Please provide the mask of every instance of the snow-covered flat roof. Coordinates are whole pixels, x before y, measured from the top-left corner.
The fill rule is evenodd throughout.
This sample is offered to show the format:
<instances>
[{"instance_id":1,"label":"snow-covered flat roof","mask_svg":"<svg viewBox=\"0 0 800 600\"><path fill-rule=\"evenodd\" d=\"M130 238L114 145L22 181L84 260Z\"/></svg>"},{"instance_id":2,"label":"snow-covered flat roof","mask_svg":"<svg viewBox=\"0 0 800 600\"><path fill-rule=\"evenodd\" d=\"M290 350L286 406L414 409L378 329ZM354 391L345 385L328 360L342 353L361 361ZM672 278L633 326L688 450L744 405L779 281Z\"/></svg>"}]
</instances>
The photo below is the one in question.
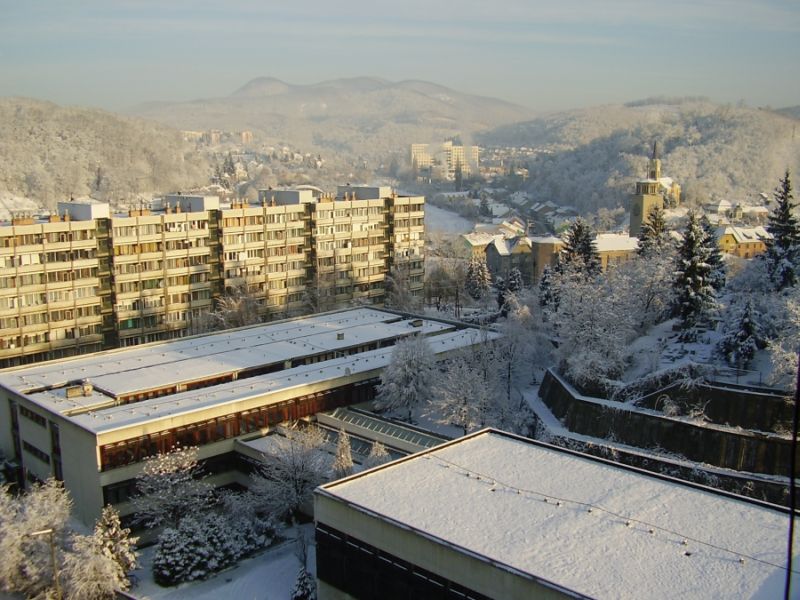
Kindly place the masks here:
<instances>
[{"instance_id":1,"label":"snow-covered flat roof","mask_svg":"<svg viewBox=\"0 0 800 600\"><path fill-rule=\"evenodd\" d=\"M436 321L424 320L421 328L411 328L399 315L368 308L360 308L340 312L304 317L280 323L262 325L127 349L99 353L0 373L0 384L20 392L63 385L68 382L89 379L93 385L113 396L133 393L273 363L394 337L405 332L422 330L426 334L452 327Z\"/></svg>"},{"instance_id":2,"label":"snow-covered flat roof","mask_svg":"<svg viewBox=\"0 0 800 600\"><path fill-rule=\"evenodd\" d=\"M782 596L788 520L788 514L775 508L610 463L490 429L323 487L317 492L430 537L441 543L594 598L774 598Z\"/></svg>"}]
</instances>

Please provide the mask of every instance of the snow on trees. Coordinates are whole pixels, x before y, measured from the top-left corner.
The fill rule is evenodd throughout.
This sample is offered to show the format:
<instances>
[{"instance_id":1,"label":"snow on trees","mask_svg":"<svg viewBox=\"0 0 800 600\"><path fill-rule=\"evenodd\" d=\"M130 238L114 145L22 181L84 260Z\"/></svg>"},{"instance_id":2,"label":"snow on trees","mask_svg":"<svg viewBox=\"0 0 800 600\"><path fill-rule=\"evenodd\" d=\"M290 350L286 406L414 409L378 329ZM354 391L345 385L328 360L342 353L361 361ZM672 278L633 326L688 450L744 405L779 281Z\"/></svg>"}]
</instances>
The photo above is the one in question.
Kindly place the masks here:
<instances>
[{"instance_id":1,"label":"snow on trees","mask_svg":"<svg viewBox=\"0 0 800 600\"><path fill-rule=\"evenodd\" d=\"M522 373L528 376L526 360L529 339L526 333L515 333L508 331L512 335L489 342L484 329L481 342L459 352L444 363L430 402L428 411L429 415L440 423L453 425L462 429L464 433L487 426L493 426L517 433L525 433L531 420L531 414L515 386ZM516 321L514 326L522 332L524 328Z\"/></svg>"},{"instance_id":2,"label":"snow on trees","mask_svg":"<svg viewBox=\"0 0 800 600\"><path fill-rule=\"evenodd\" d=\"M594 241L595 233L589 224L582 218L578 216L564 235L564 244L560 256L560 264L573 266L589 275L594 275L600 272L601 265L600 258Z\"/></svg>"},{"instance_id":3,"label":"snow on trees","mask_svg":"<svg viewBox=\"0 0 800 600\"><path fill-rule=\"evenodd\" d=\"M146 459L142 471L136 478L137 497L132 498L138 520L148 527L157 527L162 525L175 526L185 516L207 508L212 500L212 486L200 480L202 470L197 460L198 447L179 447L166 454L160 454Z\"/></svg>"},{"instance_id":4,"label":"snow on trees","mask_svg":"<svg viewBox=\"0 0 800 600\"><path fill-rule=\"evenodd\" d=\"M110 506L105 509L95 528L94 534L89 536L77 535L67 526L71 505L69 497L60 482L50 479L17 496L9 495L7 486L0 489L0 554L4 558L0 563L0 590L25 594L29 597L50 597L54 594L53 551L55 555L59 586L68 600L97 600L114 598L116 591L129 589L128 572L136 565L135 539L130 538L127 530L119 527L119 516ZM37 532L46 532L51 530L53 534L31 535Z\"/></svg>"},{"instance_id":5,"label":"snow on trees","mask_svg":"<svg viewBox=\"0 0 800 600\"><path fill-rule=\"evenodd\" d=\"M93 536L97 544L105 555L111 558L118 565L121 572L125 577L137 567L137 560L136 547L137 537L131 537L129 528L123 528L118 511L108 504L103 509L100 517L96 523ZM123 586L123 590L128 588Z\"/></svg>"},{"instance_id":6,"label":"snow on trees","mask_svg":"<svg viewBox=\"0 0 800 600\"><path fill-rule=\"evenodd\" d=\"M767 270L771 278L774 288L779 291L798 284L800 269L800 225L793 211L797 205L792 203L793 195L788 169L774 193L776 205L768 218L767 231L772 235L772 239L766 241L767 249L765 256Z\"/></svg>"},{"instance_id":7,"label":"snow on trees","mask_svg":"<svg viewBox=\"0 0 800 600\"><path fill-rule=\"evenodd\" d=\"M411 312L417 307L417 298L411 293L409 268L405 265L399 265L392 267L385 280L386 294L386 306L405 312Z\"/></svg>"},{"instance_id":8,"label":"snow on trees","mask_svg":"<svg viewBox=\"0 0 800 600\"><path fill-rule=\"evenodd\" d=\"M256 324L262 321L259 312L259 305L255 297L240 286L231 290L218 301L216 309L211 315L214 329L221 330Z\"/></svg>"},{"instance_id":9,"label":"snow on trees","mask_svg":"<svg viewBox=\"0 0 800 600\"><path fill-rule=\"evenodd\" d=\"M0 488L0 554L0 589L13 592L20 592L32 597L49 588L53 581L50 541L48 535L30 536L34 532L52 529L54 543L63 549L67 536L67 524L72 503L61 483L49 478L44 484L36 484L21 496L11 496L7 486Z\"/></svg>"},{"instance_id":10,"label":"snow on trees","mask_svg":"<svg viewBox=\"0 0 800 600\"><path fill-rule=\"evenodd\" d=\"M667 230L664 210L659 206L655 206L649 213L646 221L642 224L640 234L638 240L638 255L648 258L658 256L666 246L670 243L667 234Z\"/></svg>"},{"instance_id":11,"label":"snow on trees","mask_svg":"<svg viewBox=\"0 0 800 600\"><path fill-rule=\"evenodd\" d=\"M703 215L700 220L701 226L706 236L706 245L709 251L708 262L710 266L710 283L716 292L720 292L725 287L726 279L725 266L715 230L706 215Z\"/></svg>"},{"instance_id":12,"label":"snow on trees","mask_svg":"<svg viewBox=\"0 0 800 600\"><path fill-rule=\"evenodd\" d=\"M510 270L507 280L501 284L499 280L497 284L498 290L498 306L501 312L502 316L506 316L511 312L515 312L519 310L520 306L518 295L522 290L524 285L523 277L521 271L515 267Z\"/></svg>"},{"instance_id":13,"label":"snow on trees","mask_svg":"<svg viewBox=\"0 0 800 600\"><path fill-rule=\"evenodd\" d=\"M706 317L716 305L716 297L714 283L716 277L713 271L711 244L715 243L706 234L695 211L689 211L687 227L682 241L678 249L675 278L673 285L676 293L674 304L674 313L680 318L683 331L683 339L692 339L695 326Z\"/></svg>"},{"instance_id":14,"label":"snow on trees","mask_svg":"<svg viewBox=\"0 0 800 600\"><path fill-rule=\"evenodd\" d=\"M326 474L330 472L330 462L326 453L321 449L327 444L323 432L317 427L310 426L303 429L280 427L276 435L271 436L272 446L269 454L264 456L264 460L257 472L251 475L250 491L253 495L259 507L271 513L277 518L296 517L302 507L310 503L314 489L325 481Z\"/></svg>"},{"instance_id":15,"label":"snow on trees","mask_svg":"<svg viewBox=\"0 0 800 600\"><path fill-rule=\"evenodd\" d=\"M293 588L291 591L291 600L313 600L316 596L316 584L314 579L308 572L305 566L301 566Z\"/></svg>"},{"instance_id":16,"label":"snow on trees","mask_svg":"<svg viewBox=\"0 0 800 600\"><path fill-rule=\"evenodd\" d=\"M440 423L453 425L462 429L465 435L470 431L485 426L493 399L497 396L494 386L494 382L487 371L477 368L468 352L463 352L447 361L437 383L434 394L430 401L431 415Z\"/></svg>"},{"instance_id":17,"label":"snow on trees","mask_svg":"<svg viewBox=\"0 0 800 600\"><path fill-rule=\"evenodd\" d=\"M491 275L485 260L477 257L472 257L469 262L467 268L465 284L465 288L470 297L475 300L479 300L487 294L491 286Z\"/></svg>"},{"instance_id":18,"label":"snow on trees","mask_svg":"<svg viewBox=\"0 0 800 600\"><path fill-rule=\"evenodd\" d=\"M523 288L524 284L523 277L521 272L519 268L513 267L509 272L508 277L506 283L506 289L511 292L517 293Z\"/></svg>"},{"instance_id":19,"label":"snow on trees","mask_svg":"<svg viewBox=\"0 0 800 600\"><path fill-rule=\"evenodd\" d=\"M426 404L430 400L435 376L435 357L425 337L417 335L397 341L393 350L391 360L381 374L381 382L377 387L375 405L378 410L395 411L406 411L407 421L411 422L412 412L415 407Z\"/></svg>"},{"instance_id":20,"label":"snow on trees","mask_svg":"<svg viewBox=\"0 0 800 600\"><path fill-rule=\"evenodd\" d=\"M740 368L747 368L754 357L757 350L766 347L766 342L761 331L759 320L760 315L754 309L752 300L747 299L740 309L732 312L734 317L727 327L728 330L720 341L718 347L721 354L730 365Z\"/></svg>"},{"instance_id":21,"label":"snow on trees","mask_svg":"<svg viewBox=\"0 0 800 600\"><path fill-rule=\"evenodd\" d=\"M635 315L630 309L626 296L614 285L607 273L588 278L580 265L565 265L561 272L554 275L552 283L553 292L559 299L557 307L550 306L546 308L547 320L559 342L555 353L561 371L573 384L587 391L598 382L619 376L625 368L627 345L633 337Z\"/></svg>"},{"instance_id":22,"label":"snow on trees","mask_svg":"<svg viewBox=\"0 0 800 600\"><path fill-rule=\"evenodd\" d=\"M127 590L130 586L127 574L116 560L107 553L100 540L95 536L85 536L77 535L72 539L71 551L64 556L63 572L65 598L73 598L77 600L113 600L118 590Z\"/></svg>"},{"instance_id":23,"label":"snow on trees","mask_svg":"<svg viewBox=\"0 0 800 600\"><path fill-rule=\"evenodd\" d=\"M342 429L339 430L335 456L332 469L334 477L338 479L351 475L353 471L353 462L349 435Z\"/></svg>"},{"instance_id":24,"label":"snow on trees","mask_svg":"<svg viewBox=\"0 0 800 600\"><path fill-rule=\"evenodd\" d=\"M386 463L392 460L390 455L384 445L380 441L375 440L372 445L369 453L363 463L364 469L369 469Z\"/></svg>"}]
</instances>

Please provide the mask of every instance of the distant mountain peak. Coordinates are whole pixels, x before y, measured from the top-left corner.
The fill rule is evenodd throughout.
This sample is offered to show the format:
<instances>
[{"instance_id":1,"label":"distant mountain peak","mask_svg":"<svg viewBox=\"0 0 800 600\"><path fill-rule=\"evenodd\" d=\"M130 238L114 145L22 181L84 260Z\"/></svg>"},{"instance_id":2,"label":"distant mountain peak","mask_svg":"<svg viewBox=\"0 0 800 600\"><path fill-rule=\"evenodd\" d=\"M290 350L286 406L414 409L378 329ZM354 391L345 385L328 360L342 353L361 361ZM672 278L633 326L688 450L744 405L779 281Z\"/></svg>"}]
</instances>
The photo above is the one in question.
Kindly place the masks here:
<instances>
[{"instance_id":1,"label":"distant mountain peak","mask_svg":"<svg viewBox=\"0 0 800 600\"><path fill-rule=\"evenodd\" d=\"M231 96L240 97L274 96L284 94L289 92L292 86L276 78L264 76L253 79L232 93Z\"/></svg>"}]
</instances>

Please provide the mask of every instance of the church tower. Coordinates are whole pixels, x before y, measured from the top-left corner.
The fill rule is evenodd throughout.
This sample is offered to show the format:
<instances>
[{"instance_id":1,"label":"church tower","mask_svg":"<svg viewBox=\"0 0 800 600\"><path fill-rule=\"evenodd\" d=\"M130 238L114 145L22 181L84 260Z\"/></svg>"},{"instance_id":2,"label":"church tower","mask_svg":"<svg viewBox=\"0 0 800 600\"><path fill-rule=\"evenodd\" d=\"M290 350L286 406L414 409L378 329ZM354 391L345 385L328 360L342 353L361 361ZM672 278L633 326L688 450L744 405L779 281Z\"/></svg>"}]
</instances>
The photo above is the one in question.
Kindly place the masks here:
<instances>
[{"instance_id":1,"label":"church tower","mask_svg":"<svg viewBox=\"0 0 800 600\"><path fill-rule=\"evenodd\" d=\"M647 178L636 182L636 191L632 200L629 233L630 237L639 237L641 230L641 226L648 218L651 211L656 207L664 208L664 200L660 190L661 162L658 156L658 145L655 141L652 156L648 163Z\"/></svg>"}]
</instances>

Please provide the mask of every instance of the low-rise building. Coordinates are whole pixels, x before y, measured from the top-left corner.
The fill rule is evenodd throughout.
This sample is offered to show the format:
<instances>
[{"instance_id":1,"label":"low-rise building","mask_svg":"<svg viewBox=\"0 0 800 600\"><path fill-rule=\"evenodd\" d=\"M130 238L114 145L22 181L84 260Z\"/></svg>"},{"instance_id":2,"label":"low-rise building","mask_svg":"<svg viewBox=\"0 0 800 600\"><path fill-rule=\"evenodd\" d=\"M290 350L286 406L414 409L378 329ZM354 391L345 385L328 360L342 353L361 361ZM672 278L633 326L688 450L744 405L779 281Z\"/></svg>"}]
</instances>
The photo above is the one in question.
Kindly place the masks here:
<instances>
[{"instance_id":1,"label":"low-rise building","mask_svg":"<svg viewBox=\"0 0 800 600\"><path fill-rule=\"evenodd\" d=\"M725 225L718 228L716 232L717 241L720 248L723 252L745 259L752 258L765 252L766 250L766 242L773 237L764 227L741 227L730 225Z\"/></svg>"},{"instance_id":2,"label":"low-rise building","mask_svg":"<svg viewBox=\"0 0 800 600\"><path fill-rule=\"evenodd\" d=\"M315 491L316 555L319 598L456 598L522 600L533 598L747 598L768 599L784 594L788 510L495 430L485 430L323 486Z\"/></svg>"},{"instance_id":3,"label":"low-rise building","mask_svg":"<svg viewBox=\"0 0 800 600\"><path fill-rule=\"evenodd\" d=\"M237 441L260 437L275 425L346 405L371 400L382 370L389 363L395 341L413 335L426 336L434 353L441 358L453 350L483 342L475 328L369 308L359 308L252 326L229 331L8 369L0 373L0 451L19 465L19 484L23 486L52 477L63 481L74 502L75 515L85 523L93 523L105 504L114 504L124 516L133 510L128 501L145 458L181 446L197 446L210 482L219 486L248 481L237 469Z\"/></svg>"}]
</instances>

